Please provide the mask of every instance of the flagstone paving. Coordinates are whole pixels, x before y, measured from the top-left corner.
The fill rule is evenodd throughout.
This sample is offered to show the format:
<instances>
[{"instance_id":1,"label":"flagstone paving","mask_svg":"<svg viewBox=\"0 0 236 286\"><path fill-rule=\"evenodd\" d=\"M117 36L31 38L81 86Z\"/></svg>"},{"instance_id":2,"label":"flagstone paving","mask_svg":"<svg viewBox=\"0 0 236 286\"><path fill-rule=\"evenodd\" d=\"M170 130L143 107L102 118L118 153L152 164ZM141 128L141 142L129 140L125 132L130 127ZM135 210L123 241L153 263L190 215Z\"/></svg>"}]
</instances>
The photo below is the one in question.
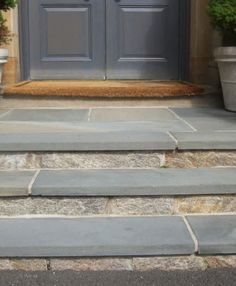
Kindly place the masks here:
<instances>
[{"instance_id":1,"label":"flagstone paving","mask_svg":"<svg viewBox=\"0 0 236 286\"><path fill-rule=\"evenodd\" d=\"M176 113L180 118L182 118L190 124L199 131L203 132L206 131L236 131L236 113L226 111L222 109L202 108L194 108L184 109L180 108L178 109L172 109L172 111Z\"/></svg>"},{"instance_id":2,"label":"flagstone paving","mask_svg":"<svg viewBox=\"0 0 236 286\"><path fill-rule=\"evenodd\" d=\"M173 150L177 148L181 150L209 150L213 149L228 150L236 150L236 113L228 112L224 110L211 108L175 108L173 109L152 107L148 108L101 108L79 109L15 109L7 111L0 110L0 151L73 151L82 151L137 150Z\"/></svg>"}]
</instances>

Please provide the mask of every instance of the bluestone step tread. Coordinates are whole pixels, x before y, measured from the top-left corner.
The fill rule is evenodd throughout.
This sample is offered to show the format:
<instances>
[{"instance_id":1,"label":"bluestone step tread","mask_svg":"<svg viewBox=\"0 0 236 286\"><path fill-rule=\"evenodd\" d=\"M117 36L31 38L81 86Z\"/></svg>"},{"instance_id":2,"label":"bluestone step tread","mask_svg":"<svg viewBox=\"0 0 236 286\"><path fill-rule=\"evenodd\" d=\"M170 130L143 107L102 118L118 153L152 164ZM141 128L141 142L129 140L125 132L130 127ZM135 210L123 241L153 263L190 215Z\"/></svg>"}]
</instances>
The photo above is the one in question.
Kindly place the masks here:
<instances>
[{"instance_id":1,"label":"bluestone step tread","mask_svg":"<svg viewBox=\"0 0 236 286\"><path fill-rule=\"evenodd\" d=\"M123 121L157 121L159 122L176 120L178 118L171 111L165 108L134 108L131 107L127 108L95 108L91 109L90 120L92 122L102 122Z\"/></svg>"},{"instance_id":2,"label":"bluestone step tread","mask_svg":"<svg viewBox=\"0 0 236 286\"><path fill-rule=\"evenodd\" d=\"M118 131L110 131L106 132L94 132L52 133L10 133L0 134L0 151L103 151L136 150L174 150L176 147L176 143L168 134L160 132Z\"/></svg>"},{"instance_id":3,"label":"bluestone step tread","mask_svg":"<svg viewBox=\"0 0 236 286\"><path fill-rule=\"evenodd\" d=\"M9 110L10 109L0 109L0 120L1 122L1 118L4 116L6 115L4 114L7 114Z\"/></svg>"},{"instance_id":4,"label":"bluestone step tread","mask_svg":"<svg viewBox=\"0 0 236 286\"><path fill-rule=\"evenodd\" d=\"M0 171L0 196L27 196L30 194L28 193L30 184L36 172L32 171Z\"/></svg>"},{"instance_id":5,"label":"bluestone step tread","mask_svg":"<svg viewBox=\"0 0 236 286\"><path fill-rule=\"evenodd\" d=\"M202 107L186 108L182 107L177 107L173 108L170 108L170 111L171 110L180 117L187 120L187 119L204 118L209 120L210 119L223 118L234 117L236 120L236 113L228 111L222 108L218 108Z\"/></svg>"},{"instance_id":6,"label":"bluestone step tread","mask_svg":"<svg viewBox=\"0 0 236 286\"><path fill-rule=\"evenodd\" d=\"M58 121L65 122L75 122L88 121L89 109L13 109L5 115L1 117L0 121L21 121L26 122L24 121L50 122L54 122ZM1 115L1 110L0 113Z\"/></svg>"},{"instance_id":7,"label":"bluestone step tread","mask_svg":"<svg viewBox=\"0 0 236 286\"><path fill-rule=\"evenodd\" d=\"M236 168L201 168L197 169L99 169L77 170L42 170L33 184L32 191L32 196L123 196L138 196L181 195L199 195L222 194L236 194Z\"/></svg>"},{"instance_id":8,"label":"bluestone step tread","mask_svg":"<svg viewBox=\"0 0 236 286\"><path fill-rule=\"evenodd\" d=\"M236 254L236 215L220 215L210 216L204 215L202 216L188 216L187 218L196 237L198 241L199 253L202 254Z\"/></svg>"},{"instance_id":9,"label":"bluestone step tread","mask_svg":"<svg viewBox=\"0 0 236 286\"><path fill-rule=\"evenodd\" d=\"M210 132L171 132L172 134L176 139L178 143L177 144L179 150L236 150L236 132L212 132L208 131Z\"/></svg>"},{"instance_id":10,"label":"bluestone step tread","mask_svg":"<svg viewBox=\"0 0 236 286\"><path fill-rule=\"evenodd\" d=\"M180 255L194 254L194 243L186 225L181 217L107 217L99 218L20 218L0 219L0 227L1 231L0 242L0 257L67 257L78 256L76 257L117 256Z\"/></svg>"}]
</instances>

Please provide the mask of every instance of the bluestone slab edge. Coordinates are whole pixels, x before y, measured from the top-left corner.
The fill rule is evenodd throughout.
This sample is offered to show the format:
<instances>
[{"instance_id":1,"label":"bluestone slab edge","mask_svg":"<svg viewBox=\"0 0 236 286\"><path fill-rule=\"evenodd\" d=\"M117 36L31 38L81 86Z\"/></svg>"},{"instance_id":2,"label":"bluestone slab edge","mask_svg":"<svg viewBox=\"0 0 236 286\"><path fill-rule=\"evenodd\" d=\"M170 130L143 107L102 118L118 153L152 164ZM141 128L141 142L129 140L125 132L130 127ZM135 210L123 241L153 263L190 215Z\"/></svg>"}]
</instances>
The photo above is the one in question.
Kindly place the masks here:
<instances>
[{"instance_id":1,"label":"bluestone slab edge","mask_svg":"<svg viewBox=\"0 0 236 286\"><path fill-rule=\"evenodd\" d=\"M0 195L1 197L20 196L28 196L29 194L29 188L30 184L36 173L35 171L0 171Z\"/></svg>"},{"instance_id":2,"label":"bluestone slab edge","mask_svg":"<svg viewBox=\"0 0 236 286\"><path fill-rule=\"evenodd\" d=\"M168 216L166 217L130 217L84 218L31 218L27 219L23 218L0 219L0 227L1 231L0 242L0 257L70 257L123 256L188 255L194 253L194 243L182 218Z\"/></svg>"},{"instance_id":3,"label":"bluestone slab edge","mask_svg":"<svg viewBox=\"0 0 236 286\"><path fill-rule=\"evenodd\" d=\"M236 168L199 168L194 169L107 169L55 170L42 170L39 174L32 187L32 195L35 196L143 196L176 195L199 195L222 194L236 194Z\"/></svg>"},{"instance_id":4,"label":"bluestone slab edge","mask_svg":"<svg viewBox=\"0 0 236 286\"><path fill-rule=\"evenodd\" d=\"M171 132L171 133L176 139L178 143L178 149L181 150L236 150L236 132Z\"/></svg>"},{"instance_id":5,"label":"bluestone slab edge","mask_svg":"<svg viewBox=\"0 0 236 286\"><path fill-rule=\"evenodd\" d=\"M25 121L38 122L80 122L84 121L84 122L88 121L88 119L89 109L55 109L49 108L51 109L14 109L5 115L1 116L0 122L1 121L20 121L27 122Z\"/></svg>"},{"instance_id":6,"label":"bluestone slab edge","mask_svg":"<svg viewBox=\"0 0 236 286\"><path fill-rule=\"evenodd\" d=\"M208 255L213 254L236 254L236 215L206 215L202 216L188 216L187 219L198 241L199 254L204 254Z\"/></svg>"},{"instance_id":7,"label":"bluestone slab edge","mask_svg":"<svg viewBox=\"0 0 236 286\"><path fill-rule=\"evenodd\" d=\"M94 132L62 133L24 133L0 134L0 151L110 151L117 150L115 151L126 150L174 150L176 147L176 143L168 134L159 132L152 132L126 131L114 132L104 132L98 133Z\"/></svg>"}]
</instances>

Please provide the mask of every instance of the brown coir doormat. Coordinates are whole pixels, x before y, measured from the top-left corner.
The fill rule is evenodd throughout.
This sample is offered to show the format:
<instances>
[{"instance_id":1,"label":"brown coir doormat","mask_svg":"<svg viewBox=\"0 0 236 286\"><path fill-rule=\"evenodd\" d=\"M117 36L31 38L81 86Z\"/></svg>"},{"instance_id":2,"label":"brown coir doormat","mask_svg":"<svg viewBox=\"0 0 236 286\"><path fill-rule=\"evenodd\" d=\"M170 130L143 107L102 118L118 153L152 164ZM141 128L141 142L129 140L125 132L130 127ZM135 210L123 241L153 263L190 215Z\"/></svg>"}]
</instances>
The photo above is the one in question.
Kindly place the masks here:
<instances>
[{"instance_id":1,"label":"brown coir doormat","mask_svg":"<svg viewBox=\"0 0 236 286\"><path fill-rule=\"evenodd\" d=\"M65 97L69 96L74 97L88 97L123 98L150 98L184 96L191 96L201 94L205 91L203 88L199 86L184 82L168 81L95 81L51 81L45 80L47 81L35 81L23 82L13 86L9 86L4 89L4 96L34 96Z\"/></svg>"}]
</instances>

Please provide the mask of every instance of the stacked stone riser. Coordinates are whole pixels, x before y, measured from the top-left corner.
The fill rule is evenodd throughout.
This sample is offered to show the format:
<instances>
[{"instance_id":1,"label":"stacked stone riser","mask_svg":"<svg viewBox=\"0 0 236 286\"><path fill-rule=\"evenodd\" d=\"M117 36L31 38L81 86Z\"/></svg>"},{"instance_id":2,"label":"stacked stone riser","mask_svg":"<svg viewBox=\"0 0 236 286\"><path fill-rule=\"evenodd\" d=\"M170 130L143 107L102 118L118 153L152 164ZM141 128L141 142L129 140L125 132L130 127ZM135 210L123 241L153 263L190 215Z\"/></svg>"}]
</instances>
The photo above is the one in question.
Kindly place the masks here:
<instances>
[{"instance_id":1,"label":"stacked stone riser","mask_svg":"<svg viewBox=\"0 0 236 286\"><path fill-rule=\"evenodd\" d=\"M74 216L78 217L93 216L172 215L232 213L236 211L236 195L214 195L200 196L168 196L146 197L66 197L56 198L38 197L18 198L14 197L0 198L0 217L34 216ZM0 170L24 170L67 169L114 168L180 168L217 167L221 166L228 167L236 166L236 151L196 151L192 152L97 152L83 153L79 152L55 153L0 153ZM68 270L83 271L148 271L153 270L172 271L176 270L203 271L213 268L230 267L236 267L236 256L209 256L201 257L195 256L185 257L147 257L109 258L87 258L35 259L0 259L0 270L47 271L47 270L58 271Z\"/></svg>"},{"instance_id":2,"label":"stacked stone riser","mask_svg":"<svg viewBox=\"0 0 236 286\"><path fill-rule=\"evenodd\" d=\"M210 195L182 195L134 196L130 197L124 196L114 197L110 196L72 197L33 197L29 196L20 198L16 197L0 198L0 216L36 215L95 216L159 215L211 214L230 213L236 212L236 195L232 194L214 194ZM0 153L0 170L41 170L90 169L107 169L111 168L124 169L133 169L173 168L226 167L236 167L236 151L197 151L191 152L186 152L97 152L83 153L79 152L55 153Z\"/></svg>"}]
</instances>

